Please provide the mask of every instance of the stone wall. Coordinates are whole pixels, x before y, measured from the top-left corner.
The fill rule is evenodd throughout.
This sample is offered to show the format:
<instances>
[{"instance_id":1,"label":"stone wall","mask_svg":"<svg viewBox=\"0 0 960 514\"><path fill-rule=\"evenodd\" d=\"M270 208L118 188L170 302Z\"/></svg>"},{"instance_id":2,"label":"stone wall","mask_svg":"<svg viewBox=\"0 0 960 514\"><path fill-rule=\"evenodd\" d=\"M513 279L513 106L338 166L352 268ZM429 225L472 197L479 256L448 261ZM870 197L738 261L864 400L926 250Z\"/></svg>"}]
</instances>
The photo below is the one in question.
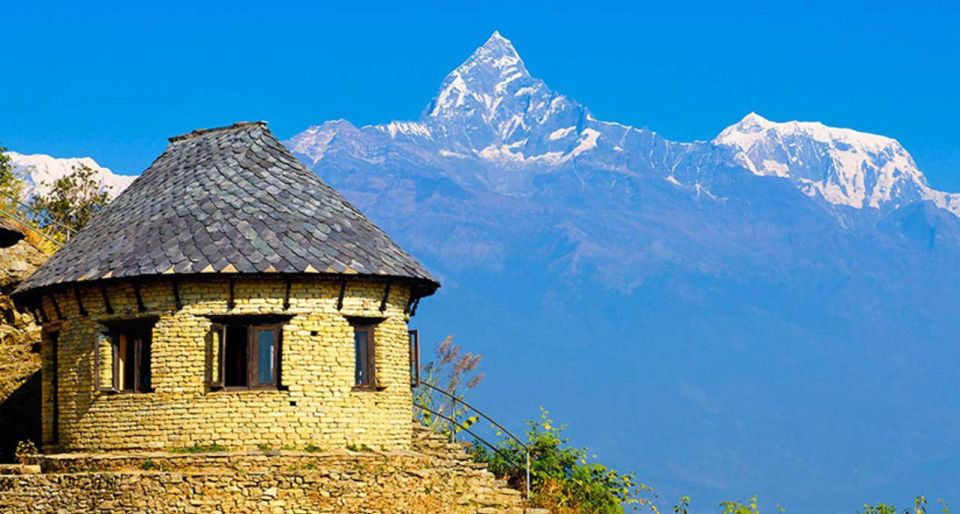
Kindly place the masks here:
<instances>
[{"instance_id":1,"label":"stone wall","mask_svg":"<svg viewBox=\"0 0 960 514\"><path fill-rule=\"evenodd\" d=\"M133 455L69 455L45 457L41 474L0 475L0 512L11 514L42 512L132 512L155 513L194 512L267 512L286 513L309 512L393 513L519 513L535 511L526 509L520 493L506 487L481 465L472 462L461 446L450 444L429 431L417 429L413 451L361 452L340 451L317 454L278 451L270 455L227 453L196 455L147 454Z\"/></svg>"},{"instance_id":2,"label":"stone wall","mask_svg":"<svg viewBox=\"0 0 960 514\"><path fill-rule=\"evenodd\" d=\"M380 308L386 283L356 280L348 281L341 310L337 308L340 281L296 279L289 292L289 308L284 309L285 283L280 279L235 277L233 309L228 307L229 289L227 277L188 281L181 277L178 288L183 308L176 309L172 280L161 280L144 284L140 290L145 310L139 311L133 286L124 282L110 284L106 291L114 313L108 313L99 286L80 286L79 294L86 315L82 314L72 289L42 300L48 321L44 330L57 332L59 345L59 445L53 445L52 347L49 336L44 344L43 430L46 449L68 451L154 449L217 445L231 449L262 447L303 449L312 446L328 449L351 446L378 449L408 449L411 441L411 402L406 307L410 292L406 286L394 282L383 312ZM282 389L278 390L213 391L209 386L213 340L209 315L238 315L281 314L294 316L282 327ZM153 329L151 366L153 393L119 393L99 392L95 378L95 348L103 343L104 321L155 316L159 318ZM354 390L354 332L346 316L384 317L375 330L378 390Z\"/></svg>"}]
</instances>

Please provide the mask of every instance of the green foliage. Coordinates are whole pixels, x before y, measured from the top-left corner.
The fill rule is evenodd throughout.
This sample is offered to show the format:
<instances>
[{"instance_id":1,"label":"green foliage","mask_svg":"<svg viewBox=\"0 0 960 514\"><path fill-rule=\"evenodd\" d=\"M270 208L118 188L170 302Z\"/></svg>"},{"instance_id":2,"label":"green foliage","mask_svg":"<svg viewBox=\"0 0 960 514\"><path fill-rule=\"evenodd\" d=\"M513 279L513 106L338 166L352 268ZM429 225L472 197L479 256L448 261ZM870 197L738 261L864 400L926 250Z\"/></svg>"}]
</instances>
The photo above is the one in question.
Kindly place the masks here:
<instances>
[{"instance_id":1,"label":"green foliage","mask_svg":"<svg viewBox=\"0 0 960 514\"><path fill-rule=\"evenodd\" d=\"M862 514L897 514L897 508L892 504L880 503L874 506L870 505L864 505ZM925 496L917 496L914 501L914 505L913 509L905 509L902 514L927 514L927 507L926 509L927 500ZM950 514L950 510L948 504L941 499L937 501L941 507L942 514Z\"/></svg>"},{"instance_id":2,"label":"green foliage","mask_svg":"<svg viewBox=\"0 0 960 514\"><path fill-rule=\"evenodd\" d=\"M212 452L223 452L227 449L215 443L213 444L204 446L204 445L195 444L191 446L170 449L171 453L190 454L194 454Z\"/></svg>"},{"instance_id":3,"label":"green foliage","mask_svg":"<svg viewBox=\"0 0 960 514\"><path fill-rule=\"evenodd\" d=\"M862 514L897 514L896 506L880 503L875 506L865 505Z\"/></svg>"},{"instance_id":4,"label":"green foliage","mask_svg":"<svg viewBox=\"0 0 960 514\"><path fill-rule=\"evenodd\" d=\"M61 241L83 228L92 218L109 203L109 186L103 186L95 179L95 171L83 165L74 167L71 173L55 180L46 194L33 196L30 206L31 213L37 225L46 231L54 234Z\"/></svg>"},{"instance_id":5,"label":"green foliage","mask_svg":"<svg viewBox=\"0 0 960 514\"><path fill-rule=\"evenodd\" d=\"M0 208L9 213L15 213L21 210L19 201L24 189L24 184L22 180L15 175L10 157L6 153L8 150L0 145Z\"/></svg>"},{"instance_id":6,"label":"green foliage","mask_svg":"<svg viewBox=\"0 0 960 514\"><path fill-rule=\"evenodd\" d=\"M587 450L570 445L568 439L563 436L564 427L554 423L546 410L542 409L540 420L527 422L526 445L530 450L532 500L534 504L557 513L579 512L588 513L623 513L625 507L635 510L646 507L655 513L659 511L650 497L653 493L652 488L636 481L633 474L619 472L589 459ZM477 442L471 446L471 452L476 459L487 464L490 470L519 489L525 488L525 451L518 443L508 439L498 444L496 452Z\"/></svg>"},{"instance_id":7,"label":"green foliage","mask_svg":"<svg viewBox=\"0 0 960 514\"><path fill-rule=\"evenodd\" d=\"M760 511L758 507L757 497L753 496L746 504L732 501L725 501L720 504L723 514L760 514Z\"/></svg>"}]
</instances>

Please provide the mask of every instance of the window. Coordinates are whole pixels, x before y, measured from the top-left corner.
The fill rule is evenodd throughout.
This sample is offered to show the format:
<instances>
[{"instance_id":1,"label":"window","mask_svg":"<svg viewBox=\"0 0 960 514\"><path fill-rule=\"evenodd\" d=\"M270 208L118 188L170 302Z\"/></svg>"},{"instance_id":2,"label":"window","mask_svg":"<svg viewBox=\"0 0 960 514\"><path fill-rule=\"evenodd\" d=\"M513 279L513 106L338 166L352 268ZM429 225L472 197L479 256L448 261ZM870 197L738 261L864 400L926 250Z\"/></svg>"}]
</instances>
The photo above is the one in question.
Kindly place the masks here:
<instances>
[{"instance_id":1,"label":"window","mask_svg":"<svg viewBox=\"0 0 960 514\"><path fill-rule=\"evenodd\" d=\"M409 330L408 333L410 348L410 361L411 387L416 388L420 386L420 359L419 336L418 330Z\"/></svg>"},{"instance_id":2,"label":"window","mask_svg":"<svg viewBox=\"0 0 960 514\"><path fill-rule=\"evenodd\" d=\"M354 332L355 368L355 385L359 388L375 388L377 385L376 378L375 355L375 323L367 322L358 322L353 324Z\"/></svg>"},{"instance_id":3,"label":"window","mask_svg":"<svg viewBox=\"0 0 960 514\"><path fill-rule=\"evenodd\" d=\"M101 335L96 348L99 354L94 360L99 368L97 372L97 386L101 391L120 392L135 392L144 393L152 391L151 376L151 346L152 330L156 319L112 322L105 323L108 328L107 332Z\"/></svg>"},{"instance_id":4,"label":"window","mask_svg":"<svg viewBox=\"0 0 960 514\"><path fill-rule=\"evenodd\" d=\"M275 319L238 317L237 319L219 319L214 323L212 331L214 342L211 352L212 370L210 384L212 388L239 389L280 388L281 336L283 323Z\"/></svg>"}]
</instances>

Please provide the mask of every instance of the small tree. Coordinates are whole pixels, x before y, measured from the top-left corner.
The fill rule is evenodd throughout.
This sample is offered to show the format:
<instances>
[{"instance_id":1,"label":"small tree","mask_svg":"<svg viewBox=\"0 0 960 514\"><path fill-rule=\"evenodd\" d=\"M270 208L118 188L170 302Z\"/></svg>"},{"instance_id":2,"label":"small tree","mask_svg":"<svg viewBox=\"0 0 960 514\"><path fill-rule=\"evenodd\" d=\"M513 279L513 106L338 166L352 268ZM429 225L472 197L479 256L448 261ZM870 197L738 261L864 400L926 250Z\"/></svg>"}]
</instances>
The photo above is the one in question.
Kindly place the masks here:
<instances>
[{"instance_id":1,"label":"small tree","mask_svg":"<svg viewBox=\"0 0 960 514\"><path fill-rule=\"evenodd\" d=\"M46 194L35 195L31 202L31 210L37 224L43 229L56 235L59 239L64 240L81 229L101 210L109 203L109 186L103 186L95 179L95 171L84 165L74 167L71 173L55 180L50 186L50 190Z\"/></svg>"},{"instance_id":2,"label":"small tree","mask_svg":"<svg viewBox=\"0 0 960 514\"><path fill-rule=\"evenodd\" d=\"M15 175L12 163L5 147L0 146L0 207L7 213L13 214L21 210L20 199L24 189L24 184L22 180Z\"/></svg>"}]
</instances>

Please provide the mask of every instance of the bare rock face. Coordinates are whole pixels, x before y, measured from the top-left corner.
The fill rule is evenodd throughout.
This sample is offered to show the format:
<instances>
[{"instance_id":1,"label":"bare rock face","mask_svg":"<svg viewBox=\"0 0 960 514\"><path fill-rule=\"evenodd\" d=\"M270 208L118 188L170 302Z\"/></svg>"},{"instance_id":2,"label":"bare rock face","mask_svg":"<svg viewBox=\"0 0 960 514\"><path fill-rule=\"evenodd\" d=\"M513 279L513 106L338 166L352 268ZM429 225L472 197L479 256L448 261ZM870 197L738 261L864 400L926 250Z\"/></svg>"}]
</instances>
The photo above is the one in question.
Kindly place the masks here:
<instances>
[{"instance_id":1,"label":"bare rock face","mask_svg":"<svg viewBox=\"0 0 960 514\"><path fill-rule=\"evenodd\" d=\"M19 441L29 439L40 446L40 418L41 410L40 377L41 362L40 353L40 329L31 316L18 313L9 294L49 256L27 240L22 238L10 246L0 248L0 462L12 462L14 450Z\"/></svg>"}]
</instances>

